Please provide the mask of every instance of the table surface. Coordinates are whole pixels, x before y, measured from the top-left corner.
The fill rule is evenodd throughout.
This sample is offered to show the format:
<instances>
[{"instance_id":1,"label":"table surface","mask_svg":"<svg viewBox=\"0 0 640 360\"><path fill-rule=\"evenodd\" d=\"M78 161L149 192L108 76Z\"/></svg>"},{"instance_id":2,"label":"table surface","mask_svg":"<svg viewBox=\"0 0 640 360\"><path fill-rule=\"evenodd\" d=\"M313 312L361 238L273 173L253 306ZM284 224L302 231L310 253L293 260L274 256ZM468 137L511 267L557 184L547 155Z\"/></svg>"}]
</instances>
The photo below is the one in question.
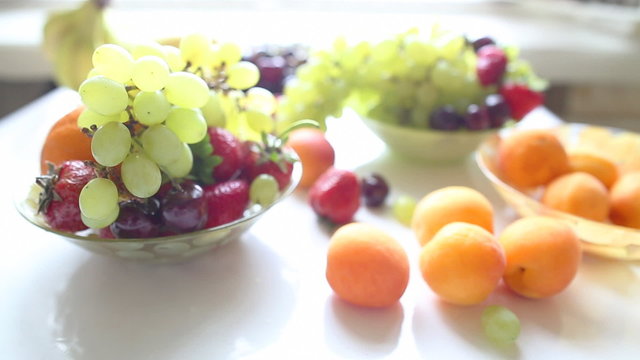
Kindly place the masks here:
<instances>
[{"instance_id":1,"label":"table surface","mask_svg":"<svg viewBox=\"0 0 640 360\"><path fill-rule=\"evenodd\" d=\"M526 300L500 287L485 303L467 308L441 303L421 278L417 265L418 245L410 230L396 222L386 211L359 210L354 219L376 225L396 238L407 250L412 267L408 289L397 306L376 310L354 307L336 298L324 278L326 251L331 231L322 225L306 203L306 192L299 190L271 210L238 240L188 262L170 265L145 265L94 255L23 221L12 205L18 174L36 174L40 145L51 123L79 102L76 94L68 90L57 90L0 121L0 147L5 169L0 190L2 225L0 261L0 352L5 359L211 359L316 358L349 359L394 358L400 359L437 358L497 359L502 358L636 359L640 351L640 269L639 264L584 256L578 275L569 288L551 299ZM328 136L336 150L336 166L355 170L359 175L375 171L384 174L392 185L391 198L404 194L420 197L445 185L467 185L482 191L495 206L497 231L516 217L484 178L470 158L459 165L432 167L417 165L394 157L352 114L330 121ZM488 304L502 304L513 310L521 319L522 333L515 346L495 347L483 337L479 315ZM528 121L551 121L554 117L546 111L537 111ZM357 131L357 146L351 140Z\"/></svg>"}]
</instances>

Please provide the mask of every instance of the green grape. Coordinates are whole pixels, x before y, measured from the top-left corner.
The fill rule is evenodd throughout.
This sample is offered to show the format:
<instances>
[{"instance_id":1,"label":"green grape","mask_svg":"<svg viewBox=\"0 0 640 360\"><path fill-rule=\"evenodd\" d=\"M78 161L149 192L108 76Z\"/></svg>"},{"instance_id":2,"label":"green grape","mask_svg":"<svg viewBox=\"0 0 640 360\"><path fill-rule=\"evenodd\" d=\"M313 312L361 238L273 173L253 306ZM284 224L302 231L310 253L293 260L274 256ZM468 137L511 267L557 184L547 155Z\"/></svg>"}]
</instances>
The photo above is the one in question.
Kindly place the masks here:
<instances>
[{"instance_id":1,"label":"green grape","mask_svg":"<svg viewBox=\"0 0 640 360\"><path fill-rule=\"evenodd\" d=\"M430 43L422 41L418 39L413 38L405 43L405 50L409 58L413 61L418 65L426 66L430 66L434 64L437 59L437 51L434 45Z\"/></svg>"},{"instance_id":2,"label":"green grape","mask_svg":"<svg viewBox=\"0 0 640 360\"><path fill-rule=\"evenodd\" d=\"M219 51L220 59L228 66L238 63L242 58L242 52L241 48L237 45L232 43L225 43L220 46Z\"/></svg>"},{"instance_id":3,"label":"green grape","mask_svg":"<svg viewBox=\"0 0 640 360\"><path fill-rule=\"evenodd\" d=\"M95 112L87 108L86 107L78 117L77 122L78 127L83 128L91 128L92 125L99 127L107 123L112 122L121 122L122 117L122 113L113 115L106 116Z\"/></svg>"},{"instance_id":4,"label":"green grape","mask_svg":"<svg viewBox=\"0 0 640 360\"><path fill-rule=\"evenodd\" d=\"M190 172L192 168L193 164L193 155L191 149L188 145L183 143L183 148L178 159L166 165L162 166L163 171L172 178L181 178L187 176Z\"/></svg>"},{"instance_id":5,"label":"green grape","mask_svg":"<svg viewBox=\"0 0 640 360\"><path fill-rule=\"evenodd\" d=\"M206 36L202 34L190 34L181 38L179 46L181 56L184 61L196 68L203 65L211 40Z\"/></svg>"},{"instance_id":6,"label":"green grape","mask_svg":"<svg viewBox=\"0 0 640 360\"><path fill-rule=\"evenodd\" d=\"M460 36L454 36L450 37L444 37L440 42L440 56L446 60L452 61L458 57L461 53L465 46L466 41L464 37Z\"/></svg>"},{"instance_id":7,"label":"green grape","mask_svg":"<svg viewBox=\"0 0 640 360\"><path fill-rule=\"evenodd\" d=\"M150 126L150 127L144 131L140 137L140 141L145 152L148 156L161 166L169 164L175 161L179 158L182 147L182 143L175 133L165 126L161 124Z\"/></svg>"},{"instance_id":8,"label":"green grape","mask_svg":"<svg viewBox=\"0 0 640 360\"><path fill-rule=\"evenodd\" d=\"M517 316L512 311L502 306L496 305L492 305L486 307L483 311L481 319L482 325L485 333L488 338L498 344L505 345L515 342L520 333L520 322Z\"/></svg>"},{"instance_id":9,"label":"green grape","mask_svg":"<svg viewBox=\"0 0 640 360\"><path fill-rule=\"evenodd\" d=\"M275 97L269 90L259 87L253 87L247 91L246 97L244 103L246 108L250 110L254 110L262 112L266 114L272 114L276 111L277 103Z\"/></svg>"},{"instance_id":10,"label":"green grape","mask_svg":"<svg viewBox=\"0 0 640 360\"><path fill-rule=\"evenodd\" d=\"M156 56L160 58L165 59L166 58L166 54L163 46L158 43L154 42L144 43L135 45L131 51L131 53L134 59L138 59L145 56Z\"/></svg>"},{"instance_id":11,"label":"green grape","mask_svg":"<svg viewBox=\"0 0 640 360\"><path fill-rule=\"evenodd\" d=\"M166 62L172 72L176 72L184 70L186 66L186 62L182 58L180 50L176 47L168 45L163 46L163 50L166 55Z\"/></svg>"},{"instance_id":12,"label":"green grape","mask_svg":"<svg viewBox=\"0 0 640 360\"><path fill-rule=\"evenodd\" d=\"M164 60L156 56L143 56L134 62L132 74L132 79L135 85L142 91L150 92L160 90L165 86L169 77L169 67Z\"/></svg>"},{"instance_id":13,"label":"green grape","mask_svg":"<svg viewBox=\"0 0 640 360\"><path fill-rule=\"evenodd\" d=\"M96 161L103 166L112 167L117 165L122 162L129 152L131 147L131 135L129 129L123 124L119 122L110 122L100 127L94 134L91 141L91 151Z\"/></svg>"},{"instance_id":14,"label":"green grape","mask_svg":"<svg viewBox=\"0 0 640 360\"><path fill-rule=\"evenodd\" d=\"M378 62L382 63L386 63L392 60L397 56L398 52L398 45L396 41L390 40L385 40L380 43L374 46L372 50L372 60Z\"/></svg>"},{"instance_id":15,"label":"green grape","mask_svg":"<svg viewBox=\"0 0 640 360\"><path fill-rule=\"evenodd\" d=\"M163 92L159 91L150 92L142 91L135 96L132 107L137 120L144 125L149 126L162 123L168 115L171 109L171 105L166 98Z\"/></svg>"},{"instance_id":16,"label":"green grape","mask_svg":"<svg viewBox=\"0 0 640 360\"><path fill-rule=\"evenodd\" d=\"M406 195L399 195L395 200L392 205L392 212L395 218L401 223L407 226L411 224L411 220L416 206L416 201L413 197Z\"/></svg>"},{"instance_id":17,"label":"green grape","mask_svg":"<svg viewBox=\"0 0 640 360\"><path fill-rule=\"evenodd\" d=\"M211 69L220 67L223 63L222 54L220 50L221 49L220 45L216 44L210 44L208 48L205 53L203 61L203 66Z\"/></svg>"},{"instance_id":18,"label":"green grape","mask_svg":"<svg viewBox=\"0 0 640 360\"><path fill-rule=\"evenodd\" d=\"M181 141L191 145L202 140L207 134L207 124L200 110L187 108L174 107L170 111L165 123L167 127L176 134Z\"/></svg>"},{"instance_id":19,"label":"green grape","mask_svg":"<svg viewBox=\"0 0 640 360\"><path fill-rule=\"evenodd\" d=\"M119 82L124 83L131 79L133 64L133 57L128 51L119 45L109 44L105 44L96 48L92 56L92 62L94 67L99 74Z\"/></svg>"},{"instance_id":20,"label":"green grape","mask_svg":"<svg viewBox=\"0 0 640 360\"><path fill-rule=\"evenodd\" d=\"M274 128L274 120L268 115L258 111L250 110L243 112L243 115L247 125L251 129L258 134L263 133L271 133Z\"/></svg>"},{"instance_id":21,"label":"green grape","mask_svg":"<svg viewBox=\"0 0 640 360\"><path fill-rule=\"evenodd\" d=\"M277 198L279 194L279 190L278 183L275 178L271 175L267 174L260 174L251 182L249 194L250 201L265 207L273 203Z\"/></svg>"},{"instance_id":22,"label":"green grape","mask_svg":"<svg viewBox=\"0 0 640 360\"><path fill-rule=\"evenodd\" d=\"M259 70L256 65L250 62L246 61L241 61L229 67L228 74L227 83L230 87L241 90L244 90L254 86L258 83L260 75Z\"/></svg>"},{"instance_id":23,"label":"green grape","mask_svg":"<svg viewBox=\"0 0 640 360\"><path fill-rule=\"evenodd\" d=\"M79 93L82 101L89 109L102 115L115 115L125 110L128 104L128 95L124 85L116 81L101 75L87 79L79 86Z\"/></svg>"},{"instance_id":24,"label":"green grape","mask_svg":"<svg viewBox=\"0 0 640 360\"><path fill-rule=\"evenodd\" d=\"M161 172L157 164L144 154L140 153L130 153L122 163L121 170L121 177L124 184L128 191L133 195L142 198L147 198L156 194L160 187L162 179Z\"/></svg>"},{"instance_id":25,"label":"green grape","mask_svg":"<svg viewBox=\"0 0 640 360\"><path fill-rule=\"evenodd\" d=\"M81 219L84 224L89 227L93 229L97 229L104 228L108 226L114 222L118 218L119 212L119 207L116 203L116 206L111 210L109 212L106 216L98 219L90 218L81 213Z\"/></svg>"},{"instance_id":26,"label":"green grape","mask_svg":"<svg viewBox=\"0 0 640 360\"><path fill-rule=\"evenodd\" d=\"M209 88L203 79L191 73L190 72L177 72L171 73L164 89L165 95L169 102L177 106L188 108L199 108L205 105L209 98Z\"/></svg>"},{"instance_id":27,"label":"green grape","mask_svg":"<svg viewBox=\"0 0 640 360\"><path fill-rule=\"evenodd\" d=\"M94 178L87 183L82 189L79 196L79 206L81 211L87 218L96 219L102 219L108 216L115 206L117 208L119 197L117 187L111 180L104 178Z\"/></svg>"},{"instance_id":28,"label":"green grape","mask_svg":"<svg viewBox=\"0 0 640 360\"><path fill-rule=\"evenodd\" d=\"M209 94L209 98L206 104L201 108L202 114L205 119L208 126L211 127L225 127L225 113L221 103L220 96L216 91L210 90Z\"/></svg>"}]
</instances>

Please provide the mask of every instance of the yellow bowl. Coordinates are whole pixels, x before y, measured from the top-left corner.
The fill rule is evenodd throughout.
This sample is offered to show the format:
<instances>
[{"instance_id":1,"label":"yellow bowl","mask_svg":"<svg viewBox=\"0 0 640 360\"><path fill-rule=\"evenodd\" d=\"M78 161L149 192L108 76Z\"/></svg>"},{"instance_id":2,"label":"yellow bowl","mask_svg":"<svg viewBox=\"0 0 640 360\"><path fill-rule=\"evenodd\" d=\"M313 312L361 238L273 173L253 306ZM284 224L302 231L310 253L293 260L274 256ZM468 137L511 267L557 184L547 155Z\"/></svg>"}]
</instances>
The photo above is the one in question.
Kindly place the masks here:
<instances>
[{"instance_id":1,"label":"yellow bowl","mask_svg":"<svg viewBox=\"0 0 640 360\"><path fill-rule=\"evenodd\" d=\"M501 178L498 169L497 149L500 143L500 134L494 134L486 139L478 148L475 154L475 160L481 171L487 178L503 199L523 217L539 215L554 217L567 223L574 229L582 242L584 251L593 254L610 258L629 260L640 260L640 230L607 223L593 221L549 208L540 203L539 198L541 192L540 188L525 192L512 187ZM554 129L566 148L597 146L599 150L607 153L621 166L626 165L634 153L636 159L640 153L640 135L618 129L577 124L566 124Z\"/></svg>"},{"instance_id":2,"label":"yellow bowl","mask_svg":"<svg viewBox=\"0 0 640 360\"><path fill-rule=\"evenodd\" d=\"M34 225L50 233L55 234L76 245L97 254L144 262L158 263L179 262L221 246L237 238L251 227L257 220L277 203L291 194L297 186L302 174L301 162L295 162L290 183L273 203L265 207L255 205L246 210L243 217L235 221L215 227L188 233L162 237L131 239L113 239L101 238L91 231L72 233L55 230L48 226L41 215L37 214L37 203L24 195L29 191L21 192L15 203L18 212L27 220Z\"/></svg>"}]
</instances>

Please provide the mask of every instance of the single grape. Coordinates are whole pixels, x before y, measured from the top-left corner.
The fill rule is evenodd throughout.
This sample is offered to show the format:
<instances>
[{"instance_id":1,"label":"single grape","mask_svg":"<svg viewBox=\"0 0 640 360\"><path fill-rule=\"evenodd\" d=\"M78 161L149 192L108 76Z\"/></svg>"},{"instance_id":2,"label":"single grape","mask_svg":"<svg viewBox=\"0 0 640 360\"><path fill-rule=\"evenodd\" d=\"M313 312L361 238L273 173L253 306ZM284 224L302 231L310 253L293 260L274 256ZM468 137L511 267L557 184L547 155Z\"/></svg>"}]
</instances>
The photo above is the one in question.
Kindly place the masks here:
<instances>
[{"instance_id":1,"label":"single grape","mask_svg":"<svg viewBox=\"0 0 640 360\"><path fill-rule=\"evenodd\" d=\"M113 235L117 238L148 238L158 236L161 223L159 215L159 201L154 198L148 198L146 204L136 200L130 200L120 204L120 211L117 218L109 227ZM150 208L155 208L157 211L149 211Z\"/></svg>"},{"instance_id":2,"label":"single grape","mask_svg":"<svg viewBox=\"0 0 640 360\"><path fill-rule=\"evenodd\" d=\"M102 115L91 110L86 107L79 116L77 122L78 127L83 128L91 128L92 125L99 127L106 124L110 122L121 122L122 117L122 113L108 116Z\"/></svg>"},{"instance_id":3,"label":"single grape","mask_svg":"<svg viewBox=\"0 0 640 360\"><path fill-rule=\"evenodd\" d=\"M206 121L209 127L225 127L225 114L218 93L211 89L207 103L201 108L202 114Z\"/></svg>"},{"instance_id":4,"label":"single grape","mask_svg":"<svg viewBox=\"0 0 640 360\"><path fill-rule=\"evenodd\" d=\"M241 61L229 67L228 74L227 83L230 87L241 90L244 90L254 86L258 83L260 75L259 70L256 65L250 62L246 61Z\"/></svg>"},{"instance_id":5,"label":"single grape","mask_svg":"<svg viewBox=\"0 0 640 360\"><path fill-rule=\"evenodd\" d=\"M502 126L508 119L510 115L510 109L507 103L502 95L498 94L491 94L485 98L485 103L490 120L492 128L498 128Z\"/></svg>"},{"instance_id":6,"label":"single grape","mask_svg":"<svg viewBox=\"0 0 640 360\"><path fill-rule=\"evenodd\" d=\"M200 109L183 108L179 107L175 107L170 110L165 123L167 127L176 134L181 141L191 145L202 140L206 135L207 129L207 125L206 121L202 115Z\"/></svg>"},{"instance_id":7,"label":"single grape","mask_svg":"<svg viewBox=\"0 0 640 360\"><path fill-rule=\"evenodd\" d=\"M412 197L407 195L400 195L394 200L392 208L392 212L395 218L401 223L407 226L411 224L411 220L417 204L416 200Z\"/></svg>"},{"instance_id":8,"label":"single grape","mask_svg":"<svg viewBox=\"0 0 640 360\"><path fill-rule=\"evenodd\" d=\"M245 107L249 110L253 110L261 112L270 115L274 113L277 106L277 102L274 95L268 90L263 88L257 87L253 87L247 91L247 94L244 103Z\"/></svg>"},{"instance_id":9,"label":"single grape","mask_svg":"<svg viewBox=\"0 0 640 360\"><path fill-rule=\"evenodd\" d=\"M204 62L206 54L209 48L211 41L208 37L202 34L189 34L181 38L179 46L181 56L184 61L191 64L192 66L197 67L202 66Z\"/></svg>"},{"instance_id":10,"label":"single grape","mask_svg":"<svg viewBox=\"0 0 640 360\"><path fill-rule=\"evenodd\" d=\"M161 199L161 213L165 226L179 233L192 232L203 228L207 220L208 210L206 201L202 187L195 183L190 181L186 181L180 184L179 188L173 188Z\"/></svg>"},{"instance_id":11,"label":"single grape","mask_svg":"<svg viewBox=\"0 0 640 360\"><path fill-rule=\"evenodd\" d=\"M163 59L156 56L147 55L149 56L144 56L136 60L133 66L132 75L132 79L134 83L141 91L152 92L163 89L166 84L169 77L169 67Z\"/></svg>"},{"instance_id":12,"label":"single grape","mask_svg":"<svg viewBox=\"0 0 640 360\"><path fill-rule=\"evenodd\" d=\"M465 124L468 129L473 130L483 130L487 129L491 127L491 121L486 107L482 106L482 107L475 104L470 104L467 110L467 113L465 117Z\"/></svg>"},{"instance_id":13,"label":"single grape","mask_svg":"<svg viewBox=\"0 0 640 360\"><path fill-rule=\"evenodd\" d=\"M105 44L96 48L92 56L92 62L95 69L98 73L116 81L121 83L125 83L131 79L133 66L133 57L128 51L119 45L109 44Z\"/></svg>"},{"instance_id":14,"label":"single grape","mask_svg":"<svg viewBox=\"0 0 640 360\"><path fill-rule=\"evenodd\" d=\"M180 152L182 148L182 143L175 133L166 126L161 124L151 126L144 131L140 137L140 141L145 152L152 160L162 166L166 165L175 161L180 157Z\"/></svg>"},{"instance_id":15,"label":"single grape","mask_svg":"<svg viewBox=\"0 0 640 360\"><path fill-rule=\"evenodd\" d=\"M163 92L159 91L148 92L146 91L140 91L135 97L133 101L133 111L138 121L144 125L149 126L162 123L168 115L171 109L171 105L166 98Z\"/></svg>"},{"instance_id":16,"label":"single grape","mask_svg":"<svg viewBox=\"0 0 640 360\"><path fill-rule=\"evenodd\" d=\"M116 185L110 180L105 178L94 178L85 185L82 189L79 196L79 206L82 213L85 217L93 219L103 219L113 212L113 208L117 206L119 196Z\"/></svg>"},{"instance_id":17,"label":"single grape","mask_svg":"<svg viewBox=\"0 0 640 360\"><path fill-rule=\"evenodd\" d=\"M242 113L249 128L259 135L261 132L267 133L272 133L275 124L273 119L268 115L262 112L253 110L249 110Z\"/></svg>"},{"instance_id":18,"label":"single grape","mask_svg":"<svg viewBox=\"0 0 640 360\"><path fill-rule=\"evenodd\" d=\"M389 188L387 183L383 177L378 174L374 173L369 175L365 176L361 179L361 190L365 201L365 205L371 207L378 207L384 204L385 201L389 192Z\"/></svg>"},{"instance_id":19,"label":"single grape","mask_svg":"<svg viewBox=\"0 0 640 360\"><path fill-rule=\"evenodd\" d=\"M237 63L241 60L242 56L242 49L237 45L233 43L225 43L220 46L219 52L220 58L227 66L230 66Z\"/></svg>"},{"instance_id":20,"label":"single grape","mask_svg":"<svg viewBox=\"0 0 640 360\"><path fill-rule=\"evenodd\" d=\"M90 78L84 81L80 86L78 91L82 101L90 110L106 116L119 114L126 109L129 100L127 92L123 84L101 75Z\"/></svg>"},{"instance_id":21,"label":"single grape","mask_svg":"<svg viewBox=\"0 0 640 360\"><path fill-rule=\"evenodd\" d=\"M223 61L221 51L220 52L221 47L219 44L210 44L208 48L205 53L202 66L211 69L218 69L222 65Z\"/></svg>"},{"instance_id":22,"label":"single grape","mask_svg":"<svg viewBox=\"0 0 640 360\"><path fill-rule=\"evenodd\" d=\"M178 72L171 73L164 88L165 95L169 102L177 106L188 108L199 108L205 105L209 98L209 88L203 79L189 72L180 71Z\"/></svg>"},{"instance_id":23,"label":"single grape","mask_svg":"<svg viewBox=\"0 0 640 360\"><path fill-rule=\"evenodd\" d=\"M492 305L486 307L483 311L481 319L482 325L485 333L488 338L498 344L504 345L512 343L516 341L520 333L520 322L517 316L511 311L505 307L497 305Z\"/></svg>"},{"instance_id":24,"label":"single grape","mask_svg":"<svg viewBox=\"0 0 640 360\"><path fill-rule=\"evenodd\" d=\"M130 153L122 163L121 170L121 178L127 190L133 195L142 198L147 198L156 194L160 187L162 178L160 170L156 164L144 154L140 153Z\"/></svg>"},{"instance_id":25,"label":"single grape","mask_svg":"<svg viewBox=\"0 0 640 360\"><path fill-rule=\"evenodd\" d=\"M170 45L166 45L162 47L166 55L165 58L168 65L171 71L174 72L183 71L186 66L186 62L182 58L181 54L180 49Z\"/></svg>"},{"instance_id":26,"label":"single grape","mask_svg":"<svg viewBox=\"0 0 640 360\"><path fill-rule=\"evenodd\" d=\"M495 41L490 37L482 37L473 41L472 44L473 47L475 52L476 52L481 48L487 45L495 45Z\"/></svg>"},{"instance_id":27,"label":"single grape","mask_svg":"<svg viewBox=\"0 0 640 360\"><path fill-rule=\"evenodd\" d=\"M163 171L172 178L181 178L187 176L190 172L192 168L193 164L193 155L191 149L187 144L183 143L183 148L181 152L179 157L174 161L168 164L162 166Z\"/></svg>"},{"instance_id":28,"label":"single grape","mask_svg":"<svg viewBox=\"0 0 640 360\"><path fill-rule=\"evenodd\" d=\"M165 51L163 46L158 43L154 42L149 42L145 43L136 44L132 49L131 53L134 59L138 59L145 56L156 56L162 59L165 59L166 55Z\"/></svg>"},{"instance_id":29,"label":"single grape","mask_svg":"<svg viewBox=\"0 0 640 360\"><path fill-rule=\"evenodd\" d=\"M111 224L116 220L119 214L119 208L117 204L111 209L106 216L96 219L88 217L81 213L81 219L84 224L89 227L93 229L102 229L109 226Z\"/></svg>"},{"instance_id":30,"label":"single grape","mask_svg":"<svg viewBox=\"0 0 640 360\"><path fill-rule=\"evenodd\" d=\"M278 183L274 177L268 174L260 174L251 182L249 194L250 201L265 207L273 203L277 198L279 194L279 187Z\"/></svg>"},{"instance_id":31,"label":"single grape","mask_svg":"<svg viewBox=\"0 0 640 360\"><path fill-rule=\"evenodd\" d=\"M453 107L446 105L448 106L441 107L437 109L430 115L429 122L430 127L437 130L452 131L457 130L464 123L464 119L461 115L457 113Z\"/></svg>"},{"instance_id":32,"label":"single grape","mask_svg":"<svg viewBox=\"0 0 640 360\"><path fill-rule=\"evenodd\" d=\"M91 143L91 151L96 161L103 166L112 167L121 163L128 154L130 150L132 141L129 129L123 124L119 122L110 122L100 127L93 135Z\"/></svg>"}]
</instances>

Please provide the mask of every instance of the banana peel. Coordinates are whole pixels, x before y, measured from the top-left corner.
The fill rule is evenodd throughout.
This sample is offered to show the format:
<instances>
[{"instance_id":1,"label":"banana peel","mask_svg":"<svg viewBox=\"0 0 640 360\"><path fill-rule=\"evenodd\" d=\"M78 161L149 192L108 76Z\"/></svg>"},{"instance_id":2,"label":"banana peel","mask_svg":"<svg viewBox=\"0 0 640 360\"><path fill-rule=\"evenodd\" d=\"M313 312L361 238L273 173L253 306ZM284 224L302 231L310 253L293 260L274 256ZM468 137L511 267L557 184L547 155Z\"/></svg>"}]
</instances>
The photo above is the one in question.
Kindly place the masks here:
<instances>
[{"instance_id":1,"label":"banana peel","mask_svg":"<svg viewBox=\"0 0 640 360\"><path fill-rule=\"evenodd\" d=\"M92 55L95 48L106 43L115 43L115 38L104 20L104 9L107 3L103 0L86 0L78 8L51 13L46 20L43 31L43 41L42 45L45 55L52 62L55 81L60 86L65 86L77 90L79 86L86 78L92 67Z\"/></svg>"}]
</instances>

